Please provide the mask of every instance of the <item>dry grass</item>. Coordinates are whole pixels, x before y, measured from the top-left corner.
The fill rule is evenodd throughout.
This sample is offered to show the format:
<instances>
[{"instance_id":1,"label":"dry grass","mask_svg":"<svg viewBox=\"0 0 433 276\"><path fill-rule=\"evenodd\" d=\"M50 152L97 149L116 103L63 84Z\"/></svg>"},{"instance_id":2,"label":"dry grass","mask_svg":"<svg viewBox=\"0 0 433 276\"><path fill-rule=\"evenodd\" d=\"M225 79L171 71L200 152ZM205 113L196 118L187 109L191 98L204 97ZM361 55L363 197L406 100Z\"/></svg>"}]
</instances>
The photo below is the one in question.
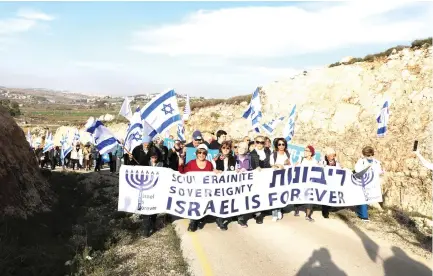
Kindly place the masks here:
<instances>
[{"instance_id":1,"label":"dry grass","mask_svg":"<svg viewBox=\"0 0 433 276\"><path fill-rule=\"evenodd\" d=\"M0 275L72 275L76 276L87 275L188 275L187 264L183 259L180 247L180 242L171 224L167 224L160 218L158 222L158 231L149 238L144 238L142 234L142 220L134 215L117 211L118 180L114 177L97 173L83 174L53 172L50 178L51 187L59 198L51 212L36 215L26 220L10 218L3 218L0 222Z\"/></svg>"}]
</instances>

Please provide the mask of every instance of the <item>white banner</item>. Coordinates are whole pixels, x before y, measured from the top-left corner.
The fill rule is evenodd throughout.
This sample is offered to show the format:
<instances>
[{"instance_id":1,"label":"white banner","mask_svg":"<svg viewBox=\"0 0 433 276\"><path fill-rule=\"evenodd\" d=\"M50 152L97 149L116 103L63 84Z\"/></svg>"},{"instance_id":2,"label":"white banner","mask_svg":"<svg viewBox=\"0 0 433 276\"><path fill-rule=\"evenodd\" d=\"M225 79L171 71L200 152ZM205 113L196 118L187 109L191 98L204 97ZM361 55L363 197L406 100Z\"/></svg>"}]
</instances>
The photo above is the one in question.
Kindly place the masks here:
<instances>
[{"instance_id":1,"label":"white banner","mask_svg":"<svg viewBox=\"0 0 433 276\"><path fill-rule=\"evenodd\" d=\"M161 213L167 213L184 218L197 219L207 215L225 218L245 214L285 207L290 204L313 204L333 206L351 206L381 202L382 198L379 175L371 169L354 175L349 169L337 169L332 167L310 166L286 166L284 170L265 169L243 173L229 172L218 174L211 172L193 172L182 174L167 168L139 166L121 166L120 170L118 210L128 212L147 215Z\"/></svg>"}]
</instances>

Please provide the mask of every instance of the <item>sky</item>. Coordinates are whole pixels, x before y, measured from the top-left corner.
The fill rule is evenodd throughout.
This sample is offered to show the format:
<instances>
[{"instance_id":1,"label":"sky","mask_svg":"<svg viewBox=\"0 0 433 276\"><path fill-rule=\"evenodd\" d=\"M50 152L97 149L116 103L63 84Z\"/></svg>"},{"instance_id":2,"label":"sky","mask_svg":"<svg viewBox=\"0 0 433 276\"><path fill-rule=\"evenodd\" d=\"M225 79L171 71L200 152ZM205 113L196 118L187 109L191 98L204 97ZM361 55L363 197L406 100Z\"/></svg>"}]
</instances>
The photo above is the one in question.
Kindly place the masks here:
<instances>
[{"instance_id":1,"label":"sky","mask_svg":"<svg viewBox=\"0 0 433 276\"><path fill-rule=\"evenodd\" d=\"M220 98L253 93L256 87L290 76L301 71L326 66L347 56L356 57L378 52L399 44L408 44L415 39L430 37L433 24L433 2L361 2L0 2L0 86L56 89L91 94L114 95L124 96L137 94L158 93L174 88L177 93L214 98Z\"/></svg>"}]
</instances>

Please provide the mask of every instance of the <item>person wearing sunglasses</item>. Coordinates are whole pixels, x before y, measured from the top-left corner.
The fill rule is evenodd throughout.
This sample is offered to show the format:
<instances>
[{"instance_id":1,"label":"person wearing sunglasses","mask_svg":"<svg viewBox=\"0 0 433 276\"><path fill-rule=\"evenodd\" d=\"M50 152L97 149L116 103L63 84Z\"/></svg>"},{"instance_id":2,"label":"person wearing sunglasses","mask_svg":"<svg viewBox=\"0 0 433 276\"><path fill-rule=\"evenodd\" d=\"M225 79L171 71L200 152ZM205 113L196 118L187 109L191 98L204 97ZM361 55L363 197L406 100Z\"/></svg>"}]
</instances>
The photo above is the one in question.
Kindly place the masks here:
<instances>
[{"instance_id":1,"label":"person wearing sunglasses","mask_svg":"<svg viewBox=\"0 0 433 276\"><path fill-rule=\"evenodd\" d=\"M239 144L236 142L234 142L232 146L232 151L234 155L235 156L239 155L238 154L238 152Z\"/></svg>"},{"instance_id":2,"label":"person wearing sunglasses","mask_svg":"<svg viewBox=\"0 0 433 276\"><path fill-rule=\"evenodd\" d=\"M238 153L235 157L236 164L235 168L238 173L243 172L250 171L252 170L251 163L251 157L248 148L248 143L246 142L240 142L238 148ZM237 217L238 223L242 228L247 228L248 226L246 217L249 215L241 215Z\"/></svg>"},{"instance_id":3,"label":"person wearing sunglasses","mask_svg":"<svg viewBox=\"0 0 433 276\"><path fill-rule=\"evenodd\" d=\"M250 157L251 155L251 166L253 170L259 169L258 170L266 168L271 168L270 164L270 160L271 152L269 148L265 148L265 138L262 136L257 136L255 140L255 149L251 152ZM263 222L263 216L261 212L259 212L255 214L256 223L258 224L262 224Z\"/></svg>"},{"instance_id":4,"label":"person wearing sunglasses","mask_svg":"<svg viewBox=\"0 0 433 276\"><path fill-rule=\"evenodd\" d=\"M179 158L179 162L178 171L183 174L190 172L210 172L214 171L212 163L206 159L208 152L208 147L204 144L199 144L196 149L196 159L190 160L185 166L184 162L184 158ZM198 228L198 224L203 225L203 218L199 220L191 220L188 227L188 231L195 232Z\"/></svg>"},{"instance_id":5,"label":"person wearing sunglasses","mask_svg":"<svg viewBox=\"0 0 433 276\"><path fill-rule=\"evenodd\" d=\"M276 138L274 141L274 147L275 149L271 156L270 163L271 167L275 169L275 170L279 170L284 169L284 166L287 166L291 164L290 159L290 155L288 151L287 150L287 143L285 139L283 138ZM281 220L282 218L282 213L281 209L275 209L273 210L272 211L272 221L276 222L277 220Z\"/></svg>"},{"instance_id":6,"label":"person wearing sunglasses","mask_svg":"<svg viewBox=\"0 0 433 276\"><path fill-rule=\"evenodd\" d=\"M224 141L221 145L219 153L216 159L214 160L215 164L216 172L220 173L224 171L235 171L236 167L236 160L231 151L231 145L230 141ZM219 228L224 231L227 230L227 226L223 218L217 218L216 221Z\"/></svg>"},{"instance_id":7,"label":"person wearing sunglasses","mask_svg":"<svg viewBox=\"0 0 433 276\"><path fill-rule=\"evenodd\" d=\"M193 132L192 138L192 142L189 143L184 146L187 147L191 147L196 148L200 145L203 144L207 146L208 149L209 147L209 146L208 142L204 141L204 139L202 133L198 130L197 130Z\"/></svg>"}]
</instances>

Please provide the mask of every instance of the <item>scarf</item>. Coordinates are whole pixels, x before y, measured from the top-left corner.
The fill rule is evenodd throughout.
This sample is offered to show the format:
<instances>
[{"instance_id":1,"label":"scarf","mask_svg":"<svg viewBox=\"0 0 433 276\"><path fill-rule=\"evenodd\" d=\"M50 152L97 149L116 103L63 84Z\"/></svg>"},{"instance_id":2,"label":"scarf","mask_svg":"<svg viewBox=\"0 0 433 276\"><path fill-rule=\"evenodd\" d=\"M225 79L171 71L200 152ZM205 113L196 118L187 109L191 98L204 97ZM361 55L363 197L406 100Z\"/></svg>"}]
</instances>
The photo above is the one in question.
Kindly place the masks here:
<instances>
[{"instance_id":1,"label":"scarf","mask_svg":"<svg viewBox=\"0 0 433 276\"><path fill-rule=\"evenodd\" d=\"M259 156L260 161L262 161L266 159L266 155L264 149L260 150L256 149L256 151Z\"/></svg>"}]
</instances>

